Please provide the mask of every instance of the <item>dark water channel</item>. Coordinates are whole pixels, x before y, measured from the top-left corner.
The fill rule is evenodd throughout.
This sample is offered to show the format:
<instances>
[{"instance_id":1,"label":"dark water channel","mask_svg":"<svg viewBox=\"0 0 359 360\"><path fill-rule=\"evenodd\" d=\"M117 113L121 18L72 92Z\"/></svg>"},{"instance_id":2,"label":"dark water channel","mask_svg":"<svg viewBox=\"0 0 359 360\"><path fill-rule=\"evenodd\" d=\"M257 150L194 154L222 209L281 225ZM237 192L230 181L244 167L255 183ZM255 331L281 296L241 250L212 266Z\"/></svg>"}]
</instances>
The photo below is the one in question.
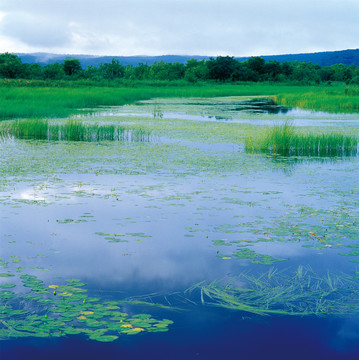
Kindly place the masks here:
<instances>
[{"instance_id":1,"label":"dark water channel","mask_svg":"<svg viewBox=\"0 0 359 360\"><path fill-rule=\"evenodd\" d=\"M184 137L176 142L133 143L119 142L87 143L14 140L1 143L0 224L0 351L0 359L225 359L359 359L359 183L358 157L330 158L273 159L264 155L247 154L221 147L207 148L190 146L192 140ZM134 121L138 118L162 119L215 120L225 124L229 121L275 122L294 113L263 100L216 99L161 100L110 110L91 116L108 121ZM337 129L345 126L345 115L327 116L302 112L300 118L301 124L328 121ZM357 118L349 114L347 121L354 131L359 130ZM62 310L66 303L70 309Z\"/></svg>"}]
</instances>

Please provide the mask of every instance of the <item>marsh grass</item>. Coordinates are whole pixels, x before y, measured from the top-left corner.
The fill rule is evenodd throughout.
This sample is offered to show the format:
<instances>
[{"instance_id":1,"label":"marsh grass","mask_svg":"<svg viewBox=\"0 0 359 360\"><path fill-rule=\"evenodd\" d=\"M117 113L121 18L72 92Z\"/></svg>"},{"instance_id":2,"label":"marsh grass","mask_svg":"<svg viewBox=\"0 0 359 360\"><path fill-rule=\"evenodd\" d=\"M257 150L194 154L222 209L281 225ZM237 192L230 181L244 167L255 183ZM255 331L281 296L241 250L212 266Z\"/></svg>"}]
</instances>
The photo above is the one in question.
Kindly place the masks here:
<instances>
[{"instance_id":1,"label":"marsh grass","mask_svg":"<svg viewBox=\"0 0 359 360\"><path fill-rule=\"evenodd\" d=\"M348 135L336 132L317 134L310 132L305 133L297 130L292 123L287 121L281 124L272 126L261 136L255 138L250 137L245 140L245 149L247 152L264 153L269 153L273 155L294 156L348 156L357 154L358 140L355 136Z\"/></svg>"},{"instance_id":2,"label":"marsh grass","mask_svg":"<svg viewBox=\"0 0 359 360\"><path fill-rule=\"evenodd\" d=\"M315 88L313 87L309 92L303 87L303 92L291 92L277 93L273 98L275 103L288 107L297 107L303 109L336 113L354 113L359 111L359 86L345 86L347 87L339 86L329 86L323 88L319 87Z\"/></svg>"},{"instance_id":3,"label":"marsh grass","mask_svg":"<svg viewBox=\"0 0 359 360\"><path fill-rule=\"evenodd\" d=\"M85 141L89 142L94 141L130 141L141 142L150 141L151 137L151 132L138 127L130 128L129 126L113 125L91 124L87 124L81 121L73 120L67 120L63 122L53 123L48 120L29 119L27 120L18 120L3 122L0 126L0 138L4 139L8 138L25 139L56 141Z\"/></svg>"},{"instance_id":4,"label":"marsh grass","mask_svg":"<svg viewBox=\"0 0 359 360\"><path fill-rule=\"evenodd\" d=\"M244 273L228 282L216 281L209 284L203 283L197 284L186 291L187 295L194 293L199 296L202 304L215 306L262 315L278 314L287 315L321 315L359 313L359 292L358 283L347 275L333 275L328 273L323 276L319 276L310 269L299 266L295 274L289 274L272 269L267 272L257 276ZM243 284L240 288L237 284Z\"/></svg>"}]
</instances>

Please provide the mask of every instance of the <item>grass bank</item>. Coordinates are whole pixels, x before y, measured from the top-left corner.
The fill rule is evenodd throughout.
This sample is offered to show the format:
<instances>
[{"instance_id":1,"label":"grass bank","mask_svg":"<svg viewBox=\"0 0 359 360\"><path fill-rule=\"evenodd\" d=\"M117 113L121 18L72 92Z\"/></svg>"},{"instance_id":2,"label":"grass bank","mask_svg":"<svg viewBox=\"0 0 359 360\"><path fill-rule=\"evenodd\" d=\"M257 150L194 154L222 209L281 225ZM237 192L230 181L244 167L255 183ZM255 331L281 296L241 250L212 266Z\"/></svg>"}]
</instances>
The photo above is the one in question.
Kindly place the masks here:
<instances>
[{"instance_id":1,"label":"grass bank","mask_svg":"<svg viewBox=\"0 0 359 360\"><path fill-rule=\"evenodd\" d=\"M342 85L312 88L308 93L303 87L303 92L288 92L274 95L274 101L281 105L289 107L296 107L316 111L321 111L333 113L354 113L359 112L359 86L346 86Z\"/></svg>"}]
</instances>

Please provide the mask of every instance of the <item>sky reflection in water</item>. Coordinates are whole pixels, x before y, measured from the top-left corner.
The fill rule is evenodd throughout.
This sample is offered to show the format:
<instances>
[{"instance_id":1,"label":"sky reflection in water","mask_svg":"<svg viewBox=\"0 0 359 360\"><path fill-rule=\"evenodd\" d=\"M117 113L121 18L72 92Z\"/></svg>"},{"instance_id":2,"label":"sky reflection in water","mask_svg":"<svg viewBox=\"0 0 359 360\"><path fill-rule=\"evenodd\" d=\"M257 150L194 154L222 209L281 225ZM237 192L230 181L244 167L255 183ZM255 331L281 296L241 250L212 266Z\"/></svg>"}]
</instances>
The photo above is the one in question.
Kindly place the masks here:
<instances>
[{"instance_id":1,"label":"sky reflection in water","mask_svg":"<svg viewBox=\"0 0 359 360\"><path fill-rule=\"evenodd\" d=\"M140 161L136 165L143 175L133 175L129 173L95 174L91 167L87 173L79 173L65 161L49 165L49 172L40 172L37 177L19 172L17 176L4 176L0 195L1 217L1 241L0 258L9 261L14 254L20 258L24 273L35 274L49 285L57 278L77 278L87 283L90 291L110 299L124 298L160 292L164 294L179 293L199 282L234 277L244 271L255 274L268 272L268 265L256 264L250 259L237 259L234 254L238 247L285 260L272 263L274 268L295 270L299 265L310 266L320 274L342 271L352 276L359 266L338 254L348 250L344 245L354 243L354 239L338 238L339 249L302 247L307 244L317 245L322 242L308 233L314 228L341 235L339 226L358 217L358 158L323 162L307 162L283 165L261 158L244 154L251 170L198 173L172 174L166 163L161 163L161 172L143 171ZM167 334L140 335L134 339L122 339L108 346L86 342L78 337L62 340L55 344L41 340L37 344L42 351L56 348L55 359L77 348L87 348L87 358L93 358L100 352L109 356L123 354L137 359L151 353L151 358L166 359L200 358L211 359L242 354L250 358L330 358L343 354L349 359L358 354L359 333L357 316L338 318L293 318L274 316L264 320L250 314L180 304L190 312L165 314L176 322ZM179 101L155 100L155 105L164 118L212 119L213 113L226 113L231 121L246 121L247 112L233 118L233 99L218 100L216 111L210 100L203 100L201 104L191 99L183 102L190 110L184 115ZM317 124L332 121L341 126L344 115L330 116L291 111L266 116L264 120L257 113L251 122L260 123L286 118L313 125L313 117L318 117ZM0 354L16 360L28 348L39 355L27 339L16 344L0 345ZM103 113L112 116L147 115L154 102L145 102L138 105L125 107ZM101 163L101 157L115 149L116 144L87 144L92 153L82 163L90 163L95 159ZM19 156L37 157L52 144L43 144L39 148L32 146L30 152ZM218 147L210 150L236 159L239 155L233 150ZM69 142L60 146L59 155L75 151ZM112 162L102 165L104 169L115 169L121 158L115 157ZM302 238L295 233L297 227L303 227ZM353 116L349 116L350 126L358 125ZM178 140L184 147L191 142ZM285 235L276 234L277 230L286 231ZM38 266L49 270L31 269ZM293 225L293 234L287 229ZM340 209L348 213L339 214Z\"/></svg>"}]
</instances>

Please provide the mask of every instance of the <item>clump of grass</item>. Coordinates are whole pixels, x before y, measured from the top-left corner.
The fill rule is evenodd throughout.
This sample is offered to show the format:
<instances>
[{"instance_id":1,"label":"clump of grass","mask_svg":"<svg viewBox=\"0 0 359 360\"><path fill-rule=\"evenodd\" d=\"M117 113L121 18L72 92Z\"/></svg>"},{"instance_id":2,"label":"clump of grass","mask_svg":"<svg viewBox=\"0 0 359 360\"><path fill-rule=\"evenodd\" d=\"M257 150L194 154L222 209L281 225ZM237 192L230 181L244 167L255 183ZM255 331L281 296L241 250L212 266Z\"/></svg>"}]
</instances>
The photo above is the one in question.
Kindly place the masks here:
<instances>
[{"instance_id":1,"label":"clump of grass","mask_svg":"<svg viewBox=\"0 0 359 360\"><path fill-rule=\"evenodd\" d=\"M193 293L199 296L202 304L215 306L262 315L278 314L287 315L319 315L359 313L359 292L358 283L347 275L333 275L328 273L324 276L317 275L309 268L299 266L296 272L288 274L271 269L266 273L256 276L243 273L227 282L216 281L209 284L203 283L197 284L186 291L187 295ZM236 284L243 284L240 288Z\"/></svg>"},{"instance_id":2,"label":"clump of grass","mask_svg":"<svg viewBox=\"0 0 359 360\"><path fill-rule=\"evenodd\" d=\"M33 139L33 140L62 141L136 141L150 141L151 135L150 131L139 128L131 128L127 126L113 125L87 124L80 121L70 120L60 123L52 123L47 120L28 119L30 120L20 120L4 122L0 125L0 138Z\"/></svg>"},{"instance_id":3,"label":"clump of grass","mask_svg":"<svg viewBox=\"0 0 359 360\"><path fill-rule=\"evenodd\" d=\"M249 138L245 140L245 148L247 152L258 152L269 153L275 155L292 156L290 155L301 156L345 156L357 154L358 140L355 136L348 135L335 132L317 134L309 132L307 133L300 132L289 122L284 122L283 124L275 125L267 130L265 134L257 139Z\"/></svg>"}]
</instances>

